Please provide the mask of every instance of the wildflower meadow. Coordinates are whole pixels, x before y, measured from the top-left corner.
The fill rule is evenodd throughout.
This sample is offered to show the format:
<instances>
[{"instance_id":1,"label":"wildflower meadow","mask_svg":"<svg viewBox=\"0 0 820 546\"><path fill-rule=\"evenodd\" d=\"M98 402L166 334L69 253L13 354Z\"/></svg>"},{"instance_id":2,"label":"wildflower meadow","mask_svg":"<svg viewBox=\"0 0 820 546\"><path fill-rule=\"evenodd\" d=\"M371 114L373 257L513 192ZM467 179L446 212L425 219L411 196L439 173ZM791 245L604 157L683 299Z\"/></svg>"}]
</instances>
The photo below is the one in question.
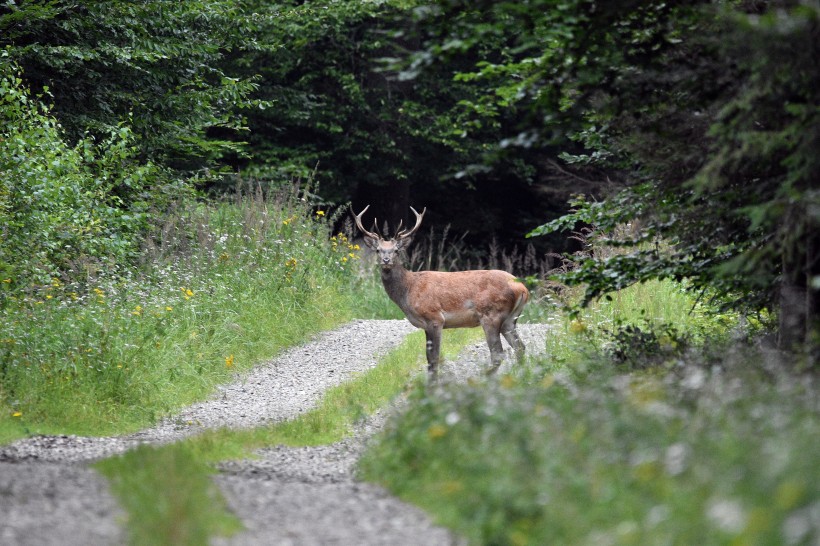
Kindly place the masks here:
<instances>
[{"instance_id":1,"label":"wildflower meadow","mask_svg":"<svg viewBox=\"0 0 820 546\"><path fill-rule=\"evenodd\" d=\"M301 200L299 189L286 188L271 196L260 191L239 193L235 197L209 204L194 204L174 210L146 242L141 265L129 268L115 266L90 273L83 282L67 282L55 276L48 284L22 286L12 277L1 279L6 303L0 311L0 437L8 438L27 433L52 431L108 435L144 426L213 390L214 386L282 348L350 318L355 264L361 250L343 234L331 235L328 212Z\"/></svg>"}]
</instances>

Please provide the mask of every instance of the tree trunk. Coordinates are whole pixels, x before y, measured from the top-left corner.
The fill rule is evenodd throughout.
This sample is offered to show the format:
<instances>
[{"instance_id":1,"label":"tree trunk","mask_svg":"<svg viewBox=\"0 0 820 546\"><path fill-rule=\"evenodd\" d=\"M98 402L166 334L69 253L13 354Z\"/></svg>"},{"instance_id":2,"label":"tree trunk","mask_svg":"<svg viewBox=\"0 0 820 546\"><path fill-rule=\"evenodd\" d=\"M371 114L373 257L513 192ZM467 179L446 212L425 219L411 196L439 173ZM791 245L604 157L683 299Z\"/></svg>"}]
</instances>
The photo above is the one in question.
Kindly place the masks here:
<instances>
[{"instance_id":1,"label":"tree trunk","mask_svg":"<svg viewBox=\"0 0 820 546\"><path fill-rule=\"evenodd\" d=\"M820 355L820 291L817 286L820 279L820 237L816 223L805 208L801 207L790 216L800 218L791 229L791 239L785 242L782 257L782 266L779 302L779 320L778 345L780 349L790 351L803 350L813 365L817 363Z\"/></svg>"},{"instance_id":2,"label":"tree trunk","mask_svg":"<svg viewBox=\"0 0 820 546\"><path fill-rule=\"evenodd\" d=\"M784 278L781 282L779 300L778 346L781 350L791 351L797 349L805 340L807 317L807 292L805 287L788 281Z\"/></svg>"},{"instance_id":3,"label":"tree trunk","mask_svg":"<svg viewBox=\"0 0 820 546\"><path fill-rule=\"evenodd\" d=\"M810 219L807 246L806 266L807 276L806 305L806 337L807 351L812 365L817 366L820 361L820 225Z\"/></svg>"}]
</instances>

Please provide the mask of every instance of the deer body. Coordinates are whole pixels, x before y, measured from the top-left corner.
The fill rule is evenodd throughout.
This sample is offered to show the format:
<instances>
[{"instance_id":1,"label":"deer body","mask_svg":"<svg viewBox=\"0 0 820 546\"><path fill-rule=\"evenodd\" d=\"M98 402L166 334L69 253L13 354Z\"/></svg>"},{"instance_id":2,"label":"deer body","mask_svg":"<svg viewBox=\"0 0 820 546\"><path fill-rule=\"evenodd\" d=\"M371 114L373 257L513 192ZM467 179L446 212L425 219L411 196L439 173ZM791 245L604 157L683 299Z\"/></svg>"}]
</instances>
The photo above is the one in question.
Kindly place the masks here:
<instances>
[{"instance_id":1,"label":"deer body","mask_svg":"<svg viewBox=\"0 0 820 546\"><path fill-rule=\"evenodd\" d=\"M427 271L415 272L409 271L402 266L398 254L405 248L420 225L424 212L420 214L411 208L416 216L416 226L411 230L399 231L394 239L386 240L362 227L361 218L367 207L356 218L356 224L365 236L365 243L377 253L380 261L382 282L389 297L404 313L411 324L425 331L427 343L426 352L429 376L435 380L440 354L441 333L444 328L483 327L491 355L490 374L497 369L503 359L502 334L514 350L519 360L523 357L525 348L516 330L516 322L529 296L527 288L511 274L500 270L477 270L454 272Z\"/></svg>"}]
</instances>

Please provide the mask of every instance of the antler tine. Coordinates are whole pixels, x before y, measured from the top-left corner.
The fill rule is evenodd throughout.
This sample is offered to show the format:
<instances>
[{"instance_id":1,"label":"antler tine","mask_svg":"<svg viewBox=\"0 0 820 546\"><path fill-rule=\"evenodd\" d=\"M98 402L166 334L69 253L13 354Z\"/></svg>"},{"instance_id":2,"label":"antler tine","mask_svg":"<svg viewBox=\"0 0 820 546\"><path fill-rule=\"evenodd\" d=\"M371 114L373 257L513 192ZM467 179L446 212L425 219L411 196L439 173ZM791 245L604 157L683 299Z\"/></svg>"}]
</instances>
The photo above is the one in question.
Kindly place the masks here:
<instances>
[{"instance_id":1,"label":"antler tine","mask_svg":"<svg viewBox=\"0 0 820 546\"><path fill-rule=\"evenodd\" d=\"M398 232L396 236L397 239L402 239L411 237L419 228L421 224L423 217L426 212L426 206L421 213L417 212L411 205L410 209L414 214L416 218L416 222L414 227L408 231L407 230Z\"/></svg>"},{"instance_id":2,"label":"antler tine","mask_svg":"<svg viewBox=\"0 0 820 546\"><path fill-rule=\"evenodd\" d=\"M367 205L357 216L351 207L351 211L354 215L356 225L361 232L366 236L371 237L375 239L381 239L381 237L375 233L371 232L367 230L363 227L361 219L363 215L368 209L370 205Z\"/></svg>"}]
</instances>

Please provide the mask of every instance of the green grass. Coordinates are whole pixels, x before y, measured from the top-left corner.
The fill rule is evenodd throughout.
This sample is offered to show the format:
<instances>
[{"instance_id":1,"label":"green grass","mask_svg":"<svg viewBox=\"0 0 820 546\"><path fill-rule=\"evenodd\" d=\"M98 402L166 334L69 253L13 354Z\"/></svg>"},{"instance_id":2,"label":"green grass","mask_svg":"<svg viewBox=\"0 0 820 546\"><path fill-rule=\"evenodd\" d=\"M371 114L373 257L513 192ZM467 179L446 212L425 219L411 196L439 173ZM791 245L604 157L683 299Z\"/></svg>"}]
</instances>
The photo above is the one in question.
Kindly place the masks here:
<instances>
[{"instance_id":1,"label":"green grass","mask_svg":"<svg viewBox=\"0 0 820 546\"><path fill-rule=\"evenodd\" d=\"M693 306L692 300L675 303L682 293L673 286L647 285L591 309L579 319L555 318L556 333L548 342L549 355L545 361L531 363L528 371L502 377L500 381L449 387L442 395L421 389L411 393L411 402L360 462L362 475L425 509L440 522L466 536L472 544L681 544L751 544L770 545L815 543L820 535L814 514L820 498L820 471L815 458L820 449L820 427L814 378L799 375L784 362L750 348L708 342L707 348L696 345L705 332L727 330L727 318L679 314ZM622 324L647 324L647 315L660 324L669 321L694 341L680 347L653 345L653 366L640 370L610 361L609 335L616 312ZM656 306L641 314L642 301Z\"/></svg>"},{"instance_id":2,"label":"green grass","mask_svg":"<svg viewBox=\"0 0 820 546\"><path fill-rule=\"evenodd\" d=\"M13 279L2 287L13 292L0 312L0 443L32 433L117 434L139 429L187 404L207 396L217 384L317 332L353 318L355 291L353 269L357 250L344 238L330 236L327 220L291 194L267 199L249 197L232 202L196 206L177 212L156 237L147 241L144 267L118 270L116 274L95 273L84 283L67 284L56 278L47 286L17 287Z\"/></svg>"},{"instance_id":3,"label":"green grass","mask_svg":"<svg viewBox=\"0 0 820 546\"><path fill-rule=\"evenodd\" d=\"M679 345L681 350L690 345L702 345L706 340L720 338L724 336L737 326L737 317L717 313L704 302L696 300L681 283L666 280L647 282L631 286L593 302L574 317L560 310L552 297L537 298L525 308L520 321L551 324L553 328L545 341L547 357L540 368L556 369L564 367L583 368L605 348L612 349L619 333L630 327L635 327L652 334L667 345ZM665 357L672 357L680 351L670 351Z\"/></svg>"},{"instance_id":4,"label":"green grass","mask_svg":"<svg viewBox=\"0 0 820 546\"><path fill-rule=\"evenodd\" d=\"M356 280L356 293L361 296L357 298L356 313L358 318L369 319L404 319L405 315L397 305L389 299L383 287L377 264L373 261L372 265L362 264L363 268Z\"/></svg>"},{"instance_id":5,"label":"green grass","mask_svg":"<svg viewBox=\"0 0 820 546\"><path fill-rule=\"evenodd\" d=\"M95 466L109 481L113 491L127 515L126 525L131 545L196 545L207 544L212 536L228 536L242 529L241 522L227 510L226 502L210 477L215 471L202 461L183 443L157 447L144 446L115 457L99 462Z\"/></svg>"}]
</instances>

